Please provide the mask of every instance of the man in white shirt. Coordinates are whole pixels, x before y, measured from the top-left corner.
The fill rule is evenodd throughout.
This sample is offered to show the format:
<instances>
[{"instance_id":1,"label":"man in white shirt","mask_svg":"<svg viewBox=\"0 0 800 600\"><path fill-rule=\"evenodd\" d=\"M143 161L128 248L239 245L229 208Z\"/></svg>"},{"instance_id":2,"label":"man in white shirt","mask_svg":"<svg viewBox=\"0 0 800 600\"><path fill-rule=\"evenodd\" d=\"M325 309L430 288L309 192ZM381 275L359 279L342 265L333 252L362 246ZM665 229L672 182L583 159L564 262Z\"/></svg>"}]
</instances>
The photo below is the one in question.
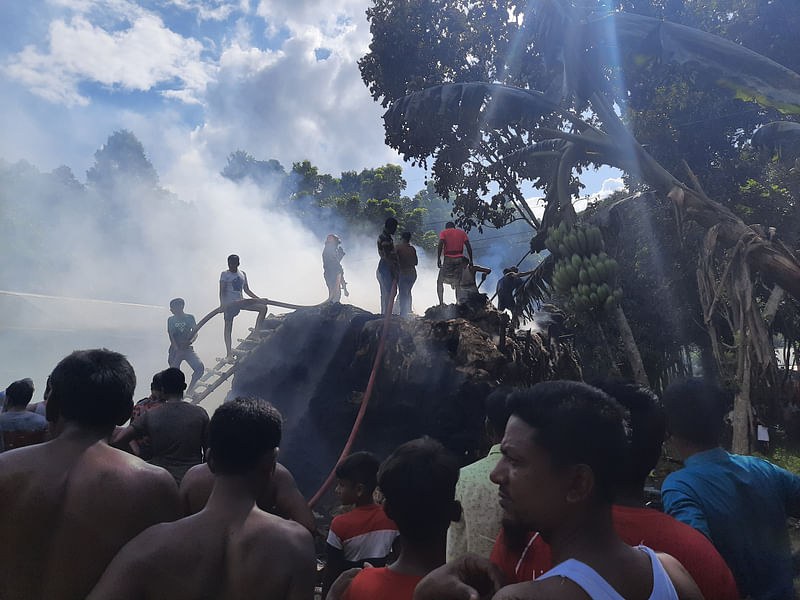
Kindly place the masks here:
<instances>
[{"instance_id":1,"label":"man in white shirt","mask_svg":"<svg viewBox=\"0 0 800 600\"><path fill-rule=\"evenodd\" d=\"M261 299L250 290L245 272L238 269L240 262L239 255L232 254L228 258L228 270L222 272L220 278L220 306L223 310L224 318L224 339L228 358L232 357L232 344L231 340L233 320L241 309L259 312L255 325L255 331L259 329L266 315L267 306L263 304L244 305L240 302L243 298L243 291L252 299Z\"/></svg>"}]
</instances>

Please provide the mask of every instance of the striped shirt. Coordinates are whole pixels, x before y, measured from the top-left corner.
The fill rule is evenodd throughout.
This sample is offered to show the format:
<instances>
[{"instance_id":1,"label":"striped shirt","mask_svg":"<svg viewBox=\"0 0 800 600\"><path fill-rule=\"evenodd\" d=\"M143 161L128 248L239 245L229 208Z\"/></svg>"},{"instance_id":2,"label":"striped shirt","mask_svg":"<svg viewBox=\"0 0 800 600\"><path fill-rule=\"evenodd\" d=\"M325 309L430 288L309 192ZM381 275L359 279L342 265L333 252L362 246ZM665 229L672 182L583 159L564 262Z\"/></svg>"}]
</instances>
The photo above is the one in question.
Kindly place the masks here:
<instances>
[{"instance_id":1,"label":"striped shirt","mask_svg":"<svg viewBox=\"0 0 800 600\"><path fill-rule=\"evenodd\" d=\"M373 559L384 559L390 553L393 542L399 533L394 522L387 517L381 505L377 504L372 504L358 507L347 513L333 519L329 532L327 543L334 548L342 550L344 559L349 562L359 563Z\"/></svg>"}]
</instances>

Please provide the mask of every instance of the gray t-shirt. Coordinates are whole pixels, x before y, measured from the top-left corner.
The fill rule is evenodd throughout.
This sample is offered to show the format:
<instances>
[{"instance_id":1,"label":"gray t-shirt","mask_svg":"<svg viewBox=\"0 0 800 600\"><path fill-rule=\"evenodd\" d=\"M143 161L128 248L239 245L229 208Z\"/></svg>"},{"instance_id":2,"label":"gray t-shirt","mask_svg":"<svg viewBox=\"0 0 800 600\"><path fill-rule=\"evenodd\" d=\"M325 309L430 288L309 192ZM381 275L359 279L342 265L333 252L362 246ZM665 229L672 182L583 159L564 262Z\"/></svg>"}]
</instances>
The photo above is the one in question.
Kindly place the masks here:
<instances>
[{"instance_id":1,"label":"gray t-shirt","mask_svg":"<svg viewBox=\"0 0 800 600\"><path fill-rule=\"evenodd\" d=\"M179 483L188 469L203 462L203 450L207 443L209 416L204 408L186 402L173 400L164 403L159 409L143 413L132 425L139 435L149 435L151 443L152 458L147 462L167 469Z\"/></svg>"},{"instance_id":2,"label":"gray t-shirt","mask_svg":"<svg viewBox=\"0 0 800 600\"><path fill-rule=\"evenodd\" d=\"M221 304L225 306L233 302L243 299L243 290L247 283L247 278L245 272L241 270L234 272L227 270L222 272L220 277L221 289Z\"/></svg>"}]
</instances>

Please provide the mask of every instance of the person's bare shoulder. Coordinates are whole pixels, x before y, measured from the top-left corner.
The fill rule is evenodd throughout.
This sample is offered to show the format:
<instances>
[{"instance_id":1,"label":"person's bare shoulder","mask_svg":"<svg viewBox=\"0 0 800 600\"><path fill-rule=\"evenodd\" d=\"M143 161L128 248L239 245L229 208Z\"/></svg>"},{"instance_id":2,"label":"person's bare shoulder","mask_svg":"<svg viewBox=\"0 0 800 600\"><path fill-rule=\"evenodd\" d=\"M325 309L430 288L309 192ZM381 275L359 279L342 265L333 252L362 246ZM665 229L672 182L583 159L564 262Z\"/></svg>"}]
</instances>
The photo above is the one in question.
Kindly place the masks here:
<instances>
[{"instance_id":1,"label":"person's bare shoulder","mask_svg":"<svg viewBox=\"0 0 800 600\"><path fill-rule=\"evenodd\" d=\"M657 553L658 558L671 580L678 596L680 600L703 600L703 596L692 577L681 563L677 559L670 555L665 553Z\"/></svg>"},{"instance_id":2,"label":"person's bare shoulder","mask_svg":"<svg viewBox=\"0 0 800 600\"><path fill-rule=\"evenodd\" d=\"M172 550L171 545L178 537L172 534L176 523L159 523L148 528L127 543L113 559L86 600L123 600L147 597L149 582L157 580L164 563L164 559L169 557ZM142 573L146 573L147 577L142 578Z\"/></svg>"},{"instance_id":3,"label":"person's bare shoulder","mask_svg":"<svg viewBox=\"0 0 800 600\"><path fill-rule=\"evenodd\" d=\"M80 477L90 478L102 482L104 493L109 499L123 499L126 504L136 504L140 509L137 514L150 523L175 520L181 516L180 498L178 492L178 487L173 477L164 469L147 463L137 457L108 446L98 449L98 453L90 458L94 467Z\"/></svg>"},{"instance_id":4,"label":"person's bare shoulder","mask_svg":"<svg viewBox=\"0 0 800 600\"><path fill-rule=\"evenodd\" d=\"M210 495L214 485L214 476L206 463L202 463L191 468L185 475L182 480L179 488L179 492L184 515L194 514L200 511L205 505Z\"/></svg>"},{"instance_id":5,"label":"person's bare shoulder","mask_svg":"<svg viewBox=\"0 0 800 600\"><path fill-rule=\"evenodd\" d=\"M549 600L556 597L562 600L590 600L590 596L585 593L582 588L570 580L559 576L555 576L546 579L509 585L502 588L493 596L491 600Z\"/></svg>"}]
</instances>

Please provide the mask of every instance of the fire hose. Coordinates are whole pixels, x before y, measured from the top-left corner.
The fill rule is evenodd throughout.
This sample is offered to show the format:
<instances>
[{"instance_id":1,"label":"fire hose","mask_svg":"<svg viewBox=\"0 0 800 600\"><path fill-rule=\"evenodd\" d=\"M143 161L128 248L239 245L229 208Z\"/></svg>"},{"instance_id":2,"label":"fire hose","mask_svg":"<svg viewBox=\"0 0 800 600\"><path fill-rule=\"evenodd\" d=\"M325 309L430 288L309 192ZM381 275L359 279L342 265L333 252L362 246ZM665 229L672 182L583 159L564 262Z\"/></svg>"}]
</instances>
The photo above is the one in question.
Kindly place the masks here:
<instances>
[{"instance_id":1,"label":"fire hose","mask_svg":"<svg viewBox=\"0 0 800 600\"><path fill-rule=\"evenodd\" d=\"M392 284L388 305L386 308L383 327L375 358L366 389L359 410L347 441L339 457L324 483L308 503L309 507L313 507L318 501L331 484L335 476L336 468L349 453L359 429L365 415L367 406L373 390L380 362L383 352L394 302L394 298L397 290L397 282L395 279Z\"/></svg>"},{"instance_id":2,"label":"fire hose","mask_svg":"<svg viewBox=\"0 0 800 600\"><path fill-rule=\"evenodd\" d=\"M236 301L228 304L225 308L242 309L248 309L257 306L274 306L297 310L297 309L314 308L324 305L325 302L315 305L298 305L265 298L249 298ZM195 338L200 328L216 315L225 311L223 307L217 307L202 318L196 325L192 333L192 339Z\"/></svg>"}]
</instances>

